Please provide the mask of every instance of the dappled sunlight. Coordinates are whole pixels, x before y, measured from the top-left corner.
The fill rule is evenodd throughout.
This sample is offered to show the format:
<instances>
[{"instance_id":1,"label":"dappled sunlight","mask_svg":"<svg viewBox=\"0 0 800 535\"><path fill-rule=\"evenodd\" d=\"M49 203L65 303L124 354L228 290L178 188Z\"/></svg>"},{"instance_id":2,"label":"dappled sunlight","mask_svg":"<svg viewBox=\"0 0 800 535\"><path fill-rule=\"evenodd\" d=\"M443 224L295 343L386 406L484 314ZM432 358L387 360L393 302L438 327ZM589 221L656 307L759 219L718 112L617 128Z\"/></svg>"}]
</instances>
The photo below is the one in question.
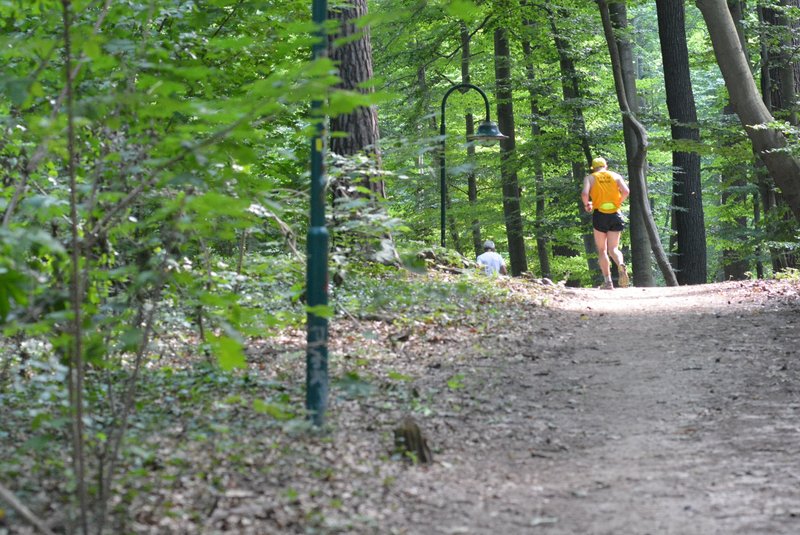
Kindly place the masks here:
<instances>
[{"instance_id":1,"label":"dappled sunlight","mask_svg":"<svg viewBox=\"0 0 800 535\"><path fill-rule=\"evenodd\" d=\"M750 310L755 310L769 304L798 298L798 283L789 281L734 281L730 282L688 286L640 288L618 288L611 291L599 289L564 289L565 299L557 301L555 307L564 310L584 311L588 309L602 313L626 315L644 315L682 312L695 314L703 312L724 314L732 309L732 305L740 303L746 299ZM737 307L737 313L741 313L741 307Z\"/></svg>"}]
</instances>

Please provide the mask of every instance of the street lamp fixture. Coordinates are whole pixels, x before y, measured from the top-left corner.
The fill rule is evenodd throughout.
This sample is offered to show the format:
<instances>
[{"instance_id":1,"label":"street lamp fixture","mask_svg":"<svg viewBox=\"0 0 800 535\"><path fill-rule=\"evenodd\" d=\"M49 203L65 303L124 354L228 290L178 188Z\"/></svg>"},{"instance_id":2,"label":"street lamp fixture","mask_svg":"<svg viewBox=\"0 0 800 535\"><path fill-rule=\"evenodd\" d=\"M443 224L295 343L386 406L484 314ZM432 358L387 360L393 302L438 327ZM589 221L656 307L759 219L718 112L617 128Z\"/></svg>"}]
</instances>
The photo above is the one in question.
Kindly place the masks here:
<instances>
[{"instance_id":1,"label":"street lamp fixture","mask_svg":"<svg viewBox=\"0 0 800 535\"><path fill-rule=\"evenodd\" d=\"M484 91L475 85L467 83L453 85L444 95L441 105L441 119L440 134L442 142L440 165L440 223L441 245L444 249L446 245L445 229L446 225L446 198L447 194L445 154L446 142L446 132L445 109L446 100L453 91L473 89L479 92L485 103L485 120L480 123L475 134L470 135L466 138L470 141L477 141L485 143L492 143L509 137L501 133L496 123L490 120L490 109L488 99Z\"/></svg>"},{"instance_id":2,"label":"street lamp fixture","mask_svg":"<svg viewBox=\"0 0 800 535\"><path fill-rule=\"evenodd\" d=\"M467 141L475 141L482 142L488 145L494 144L494 142L507 138L508 136L502 135L496 122L488 120L485 120L480 123L477 129L476 133L467 136Z\"/></svg>"}]
</instances>

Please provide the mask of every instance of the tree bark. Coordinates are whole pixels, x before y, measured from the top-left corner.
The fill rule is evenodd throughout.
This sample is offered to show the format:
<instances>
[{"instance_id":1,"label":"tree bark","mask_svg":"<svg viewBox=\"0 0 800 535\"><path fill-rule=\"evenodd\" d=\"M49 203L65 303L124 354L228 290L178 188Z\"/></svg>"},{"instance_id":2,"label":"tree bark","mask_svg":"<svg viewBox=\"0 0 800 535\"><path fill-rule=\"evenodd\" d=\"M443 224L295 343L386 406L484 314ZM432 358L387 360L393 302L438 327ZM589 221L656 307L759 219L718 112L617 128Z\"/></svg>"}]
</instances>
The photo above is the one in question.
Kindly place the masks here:
<instances>
[{"instance_id":1,"label":"tree bark","mask_svg":"<svg viewBox=\"0 0 800 535\"><path fill-rule=\"evenodd\" d=\"M356 27L356 21L368 13L367 0L346 0L345 5L329 11L328 18L339 22L338 30L329 36L329 57L338 64L341 83L338 88L363 93L372 93L372 89L363 86L373 78L373 63L370 31L368 26L361 29ZM333 117L330 122L330 127L333 132L344 132L346 136L330 138L330 151L343 156L350 156L364 152L375 160L376 165L380 165L380 157L378 145L379 135L376 106L361 106L349 113ZM366 177L361 185L367 188L379 197L385 197L385 188L382 180L374 177ZM334 46L334 40L352 38L340 46Z\"/></svg>"},{"instance_id":2,"label":"tree bark","mask_svg":"<svg viewBox=\"0 0 800 535\"><path fill-rule=\"evenodd\" d=\"M777 129L766 126L774 120L760 97L737 33L731 13L725 0L695 0L706 22L717 60L728 90L732 104L756 152L764 162L777 186L780 187L788 205L796 218L800 220L800 160L786 151L787 141L783 133Z\"/></svg>"},{"instance_id":3,"label":"tree bark","mask_svg":"<svg viewBox=\"0 0 800 535\"><path fill-rule=\"evenodd\" d=\"M798 82L796 75L800 69L800 62L793 61L789 51L797 49L798 40L791 37L796 31L796 24L791 24L783 14L776 9L758 6L759 19L762 24L761 43L761 88L762 98L769 112L775 116L797 126L796 99ZM793 234L795 219L784 210L785 202L780 194L776 192L771 178L759 174L759 191L762 203L765 224L769 241L784 241L785 234ZM798 264L798 255L787 249L778 247L769 247L773 272L777 272L788 267L796 268ZM800 0L783 0L782 6L800 7Z\"/></svg>"},{"instance_id":4,"label":"tree bark","mask_svg":"<svg viewBox=\"0 0 800 535\"><path fill-rule=\"evenodd\" d=\"M501 156L501 168L503 199L503 206L510 261L511 273L517 277L528 270L524 241L519 186L517 172L515 130L512 89L510 48L506 30L498 27L494 32L496 94L498 122L499 129L508 137L500 142Z\"/></svg>"},{"instance_id":5,"label":"tree bark","mask_svg":"<svg viewBox=\"0 0 800 535\"><path fill-rule=\"evenodd\" d=\"M739 216L723 222L720 229L725 233L733 236L742 246L732 249L726 249L722 251L723 280L746 280L748 276L749 264L743 256L741 251L747 230L747 217ZM722 206L733 205L746 205L747 197L743 192L746 188L748 181L747 171L739 165L727 164L722 167L721 180L723 182L721 200ZM727 0L729 9L733 19L739 43L744 53L745 58L749 57L746 38L742 24L744 5L744 0ZM723 108L723 115L731 115L736 112L729 98L728 104Z\"/></svg>"},{"instance_id":6,"label":"tree bark","mask_svg":"<svg viewBox=\"0 0 800 535\"><path fill-rule=\"evenodd\" d=\"M758 5L758 10L768 36L762 36L762 66L764 67L762 85L768 84L768 91L764 91L765 103L770 113L775 112L793 125L798 125L798 116L794 107L797 94L797 83L795 79L795 74L798 68L798 62L793 60L793 48L796 40L792 37L795 30L787 19L783 11ZM784 7L800 7L800 0L782 0L780 4Z\"/></svg>"},{"instance_id":7,"label":"tree bark","mask_svg":"<svg viewBox=\"0 0 800 535\"><path fill-rule=\"evenodd\" d=\"M476 257L483 253L481 234L480 223L478 218L473 215L477 213L477 180L473 165L471 165L467 174L468 192L468 197L471 213L474 217L471 221L472 240ZM467 25L462 21L460 25L461 53L461 71L462 75L461 79L462 83L470 83L470 69L471 49L470 51L471 37ZM471 112L465 115L466 133L467 137L475 133L474 124L474 118ZM469 143L467 147L467 155L469 163L474 164L475 160L475 147L473 143Z\"/></svg>"},{"instance_id":8,"label":"tree bark","mask_svg":"<svg viewBox=\"0 0 800 535\"><path fill-rule=\"evenodd\" d=\"M583 159L574 159L571 164L574 187L575 191L580 191L587 170L591 165L592 156L585 125L585 120L582 109L577 103L580 99L581 93L575 64L568 50L569 46L566 40L559 31L556 22L555 14L548 10L549 19L556 49L558 53L564 103L571 111L572 119L569 129L571 143L579 140L579 147L571 148L571 152L578 150L582 153ZM602 283L602 274L595 253L595 247L593 232L582 232L582 238L588 269L595 285ZM576 205L581 221L582 229L591 228L591 214L586 213L579 197Z\"/></svg>"},{"instance_id":9,"label":"tree bark","mask_svg":"<svg viewBox=\"0 0 800 535\"><path fill-rule=\"evenodd\" d=\"M535 194L536 198L535 209L535 231L537 250L541 276L545 278L551 278L551 270L547 246L548 242L543 224L545 211L545 200L543 167L541 155L538 151L532 157L535 180ZM526 36L522 43L530 102L531 120L531 134L535 146L540 145L535 141L541 137L541 129L539 123L540 112L535 87L535 71L532 56L532 50L530 41ZM526 21L525 26L531 26L532 22Z\"/></svg>"},{"instance_id":10,"label":"tree bark","mask_svg":"<svg viewBox=\"0 0 800 535\"><path fill-rule=\"evenodd\" d=\"M604 32L611 59L617 97L624 121L629 122L637 137L638 150L633 161L634 173L629 177L631 181L637 181L642 190L646 192L645 165L647 148L648 144L646 131L630 110L627 100L622 76L619 56L606 0L598 0ZM645 222L653 254L668 286L677 286L677 280L661 244L658 232L649 204L642 199L640 206Z\"/></svg>"},{"instance_id":11,"label":"tree bark","mask_svg":"<svg viewBox=\"0 0 800 535\"><path fill-rule=\"evenodd\" d=\"M676 248L674 260L677 280L681 284L703 284L707 282L706 238L700 174L700 157L697 152L673 151L673 222L676 233ZM699 141L700 137L689 68L688 46L686 42L684 0L656 0L660 42L665 75L665 84L673 141Z\"/></svg>"},{"instance_id":12,"label":"tree bark","mask_svg":"<svg viewBox=\"0 0 800 535\"><path fill-rule=\"evenodd\" d=\"M69 198L70 256L69 300L73 317L69 329L71 337L68 348L68 385L69 407L71 411L72 443L72 462L79 506L79 525L84 535L88 535L89 498L86 482L86 461L85 454L86 442L84 418L84 389L85 373L83 317L84 313L83 300L85 296L84 278L85 274L81 267L84 240L80 238L81 222L79 212L80 202L77 175L77 152L79 144L77 137L74 102L75 84L72 67L72 41L73 7L70 0L62 0L64 71L65 77L64 82L66 93L65 104L67 119L66 153L67 159L66 166L69 179Z\"/></svg>"},{"instance_id":13,"label":"tree bark","mask_svg":"<svg viewBox=\"0 0 800 535\"><path fill-rule=\"evenodd\" d=\"M649 202L646 190L642 190L636 181L629 183L630 190L629 232L631 245L631 258L633 285L639 287L655 287L655 282L651 265L651 247L643 216L639 208L643 202ZM625 34L628 26L626 2L617 2L609 5L610 14L613 26L619 31L615 35L620 57L623 81L628 104L634 115L639 113L639 102L636 84L637 73L635 68L631 43ZM623 121L623 134L626 152L627 173L630 177L635 171L632 166L635 154L639 150L636 135L629 123Z\"/></svg>"}]
</instances>

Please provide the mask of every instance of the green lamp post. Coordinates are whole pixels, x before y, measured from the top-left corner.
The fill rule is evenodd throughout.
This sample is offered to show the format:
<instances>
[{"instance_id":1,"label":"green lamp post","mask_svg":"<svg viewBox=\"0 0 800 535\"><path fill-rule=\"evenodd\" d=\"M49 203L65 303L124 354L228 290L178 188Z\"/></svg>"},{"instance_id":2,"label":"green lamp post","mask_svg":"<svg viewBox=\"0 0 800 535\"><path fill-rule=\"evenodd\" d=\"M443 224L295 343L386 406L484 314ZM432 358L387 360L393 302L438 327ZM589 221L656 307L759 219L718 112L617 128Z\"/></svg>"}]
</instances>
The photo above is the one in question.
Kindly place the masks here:
<instances>
[{"instance_id":1,"label":"green lamp post","mask_svg":"<svg viewBox=\"0 0 800 535\"><path fill-rule=\"evenodd\" d=\"M322 110L323 102L315 99L312 103L312 119L316 121L315 132L311 140L310 172L311 176L310 205L310 224L307 237L307 302L309 309L307 316L306 387L306 408L314 425L321 426L324 422L328 391L328 319L319 309L328 305L328 248L329 238L325 220L325 191L326 181L324 165L325 143L325 120ZM317 27L317 40L312 48L312 55L315 60L326 55L326 36L323 25L327 16L327 0L313 0L312 18Z\"/></svg>"},{"instance_id":2,"label":"green lamp post","mask_svg":"<svg viewBox=\"0 0 800 535\"><path fill-rule=\"evenodd\" d=\"M453 86L445 93L441 105L441 119L440 134L442 141L440 165L440 222L441 246L446 247L446 236L445 232L446 222L446 197L447 193L445 152L446 144L446 134L445 105L448 97L454 90L462 90L473 89L479 92L485 102L485 120L480 123L475 134L466 137L470 141L495 142L509 137L501 133L496 123L490 120L490 111L488 99L484 91L477 86L467 83L462 83Z\"/></svg>"}]
</instances>

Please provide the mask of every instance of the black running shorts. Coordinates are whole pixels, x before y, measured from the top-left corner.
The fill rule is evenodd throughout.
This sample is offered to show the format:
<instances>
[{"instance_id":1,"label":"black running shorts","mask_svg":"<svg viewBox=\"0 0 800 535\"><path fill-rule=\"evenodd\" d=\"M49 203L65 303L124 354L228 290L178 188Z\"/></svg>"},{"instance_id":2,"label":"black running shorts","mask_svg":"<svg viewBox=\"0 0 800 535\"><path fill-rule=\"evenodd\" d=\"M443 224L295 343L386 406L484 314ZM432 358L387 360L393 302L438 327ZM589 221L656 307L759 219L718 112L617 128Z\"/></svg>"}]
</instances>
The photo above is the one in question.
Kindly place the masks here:
<instances>
[{"instance_id":1,"label":"black running shorts","mask_svg":"<svg viewBox=\"0 0 800 535\"><path fill-rule=\"evenodd\" d=\"M594 210L592 218L593 228L598 231L606 233L610 231L616 231L620 232L624 230L625 226L625 221L620 212L609 214L601 212L598 210Z\"/></svg>"}]
</instances>

